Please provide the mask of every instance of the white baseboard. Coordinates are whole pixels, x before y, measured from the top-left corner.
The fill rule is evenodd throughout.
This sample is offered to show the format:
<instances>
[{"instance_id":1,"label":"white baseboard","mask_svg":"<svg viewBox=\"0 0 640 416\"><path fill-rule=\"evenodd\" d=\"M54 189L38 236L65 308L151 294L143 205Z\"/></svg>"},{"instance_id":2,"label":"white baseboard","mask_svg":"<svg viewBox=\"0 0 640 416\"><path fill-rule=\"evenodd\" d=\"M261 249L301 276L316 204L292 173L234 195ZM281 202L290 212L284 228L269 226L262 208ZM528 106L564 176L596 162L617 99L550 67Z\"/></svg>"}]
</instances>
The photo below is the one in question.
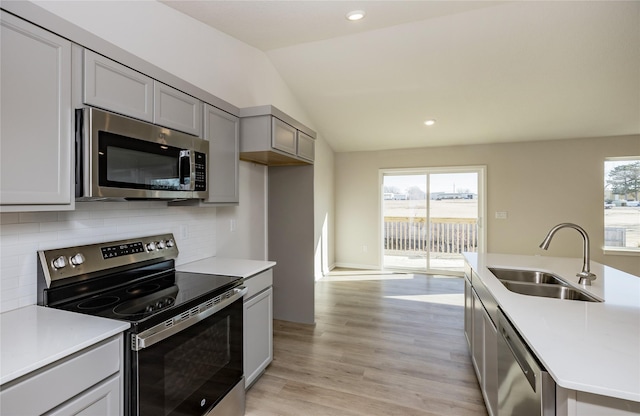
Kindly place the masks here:
<instances>
[{"instance_id":1,"label":"white baseboard","mask_svg":"<svg viewBox=\"0 0 640 416\"><path fill-rule=\"evenodd\" d=\"M347 268L355 269L372 270L382 270L377 266L362 264L348 263L344 263L336 262L332 268L332 269L336 267Z\"/></svg>"}]
</instances>

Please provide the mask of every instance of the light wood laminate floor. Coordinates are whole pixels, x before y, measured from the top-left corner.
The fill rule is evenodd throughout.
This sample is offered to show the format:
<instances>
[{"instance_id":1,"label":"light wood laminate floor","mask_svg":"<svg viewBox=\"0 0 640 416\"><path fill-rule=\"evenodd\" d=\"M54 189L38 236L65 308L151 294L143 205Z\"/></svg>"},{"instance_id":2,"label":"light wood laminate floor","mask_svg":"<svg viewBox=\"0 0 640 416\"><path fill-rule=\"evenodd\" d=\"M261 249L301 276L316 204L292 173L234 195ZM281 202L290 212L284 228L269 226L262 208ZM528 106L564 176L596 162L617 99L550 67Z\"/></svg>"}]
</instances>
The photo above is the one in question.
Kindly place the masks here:
<instances>
[{"instance_id":1,"label":"light wood laminate floor","mask_svg":"<svg viewBox=\"0 0 640 416\"><path fill-rule=\"evenodd\" d=\"M280 415L284 416L373 415L487 415L468 353L463 331L463 279L413 274L381 274L365 276L354 274L343 276L334 276L316 283L316 325L306 325L280 321L274 321L274 360L262 376L246 394L247 416Z\"/></svg>"}]
</instances>

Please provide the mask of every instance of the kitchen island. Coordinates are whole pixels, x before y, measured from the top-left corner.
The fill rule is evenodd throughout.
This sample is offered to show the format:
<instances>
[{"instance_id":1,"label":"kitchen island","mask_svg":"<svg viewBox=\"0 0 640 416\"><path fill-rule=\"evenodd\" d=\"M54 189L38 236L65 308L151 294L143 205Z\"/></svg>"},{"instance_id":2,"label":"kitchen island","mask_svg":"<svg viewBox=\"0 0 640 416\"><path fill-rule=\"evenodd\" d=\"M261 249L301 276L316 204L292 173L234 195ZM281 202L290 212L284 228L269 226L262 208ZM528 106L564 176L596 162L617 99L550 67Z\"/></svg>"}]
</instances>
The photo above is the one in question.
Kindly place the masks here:
<instances>
[{"instance_id":1,"label":"kitchen island","mask_svg":"<svg viewBox=\"0 0 640 416\"><path fill-rule=\"evenodd\" d=\"M464 253L465 260L475 279L479 279L514 326L528 346L556 383L556 407L558 415L630 415L640 413L640 278L595 262L591 262L591 271L597 275L591 286L578 286L576 274L581 269L582 259L513 255ZM487 267L536 270L557 274L572 286L587 292L603 302L590 302L539 297L523 295L509 291Z\"/></svg>"}]
</instances>

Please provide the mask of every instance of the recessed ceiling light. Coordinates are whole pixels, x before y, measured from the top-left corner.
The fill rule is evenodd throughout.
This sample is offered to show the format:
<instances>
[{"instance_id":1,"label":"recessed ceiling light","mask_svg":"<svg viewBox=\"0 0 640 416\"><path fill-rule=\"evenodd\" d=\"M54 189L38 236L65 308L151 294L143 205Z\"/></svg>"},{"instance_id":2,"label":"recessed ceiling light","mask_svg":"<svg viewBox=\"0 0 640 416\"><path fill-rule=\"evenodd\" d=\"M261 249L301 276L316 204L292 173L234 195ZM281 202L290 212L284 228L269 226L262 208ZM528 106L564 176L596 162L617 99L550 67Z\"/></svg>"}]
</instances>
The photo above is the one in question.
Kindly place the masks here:
<instances>
[{"instance_id":1,"label":"recessed ceiling light","mask_svg":"<svg viewBox=\"0 0 640 416\"><path fill-rule=\"evenodd\" d=\"M365 15L365 12L361 10L355 10L346 14L346 18L351 21L355 21L363 19Z\"/></svg>"},{"instance_id":2,"label":"recessed ceiling light","mask_svg":"<svg viewBox=\"0 0 640 416\"><path fill-rule=\"evenodd\" d=\"M429 126L433 126L435 124L436 120L434 119L429 119L424 122L425 125Z\"/></svg>"}]
</instances>

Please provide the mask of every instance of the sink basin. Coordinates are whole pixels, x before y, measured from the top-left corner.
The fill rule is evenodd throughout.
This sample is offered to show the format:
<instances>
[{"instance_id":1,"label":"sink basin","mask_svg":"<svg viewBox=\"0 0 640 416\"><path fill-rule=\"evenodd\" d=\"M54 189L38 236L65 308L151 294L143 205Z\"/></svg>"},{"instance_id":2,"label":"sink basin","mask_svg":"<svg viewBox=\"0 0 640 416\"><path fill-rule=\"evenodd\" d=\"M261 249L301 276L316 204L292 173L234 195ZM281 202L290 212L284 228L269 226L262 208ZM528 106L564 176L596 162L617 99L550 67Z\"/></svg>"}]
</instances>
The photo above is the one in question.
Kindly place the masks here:
<instances>
[{"instance_id":1,"label":"sink basin","mask_svg":"<svg viewBox=\"0 0 640 416\"><path fill-rule=\"evenodd\" d=\"M513 292L525 295L571 300L575 300L593 302L599 302L601 301L584 292L574 288L561 284L549 284L529 283L501 280L502 284L509 290Z\"/></svg>"},{"instance_id":2,"label":"sink basin","mask_svg":"<svg viewBox=\"0 0 640 416\"><path fill-rule=\"evenodd\" d=\"M553 274L547 272L530 270L514 269L490 268L489 269L498 279L502 280L518 282L524 282L542 284L547 284L562 285L569 286L561 278Z\"/></svg>"}]
</instances>

